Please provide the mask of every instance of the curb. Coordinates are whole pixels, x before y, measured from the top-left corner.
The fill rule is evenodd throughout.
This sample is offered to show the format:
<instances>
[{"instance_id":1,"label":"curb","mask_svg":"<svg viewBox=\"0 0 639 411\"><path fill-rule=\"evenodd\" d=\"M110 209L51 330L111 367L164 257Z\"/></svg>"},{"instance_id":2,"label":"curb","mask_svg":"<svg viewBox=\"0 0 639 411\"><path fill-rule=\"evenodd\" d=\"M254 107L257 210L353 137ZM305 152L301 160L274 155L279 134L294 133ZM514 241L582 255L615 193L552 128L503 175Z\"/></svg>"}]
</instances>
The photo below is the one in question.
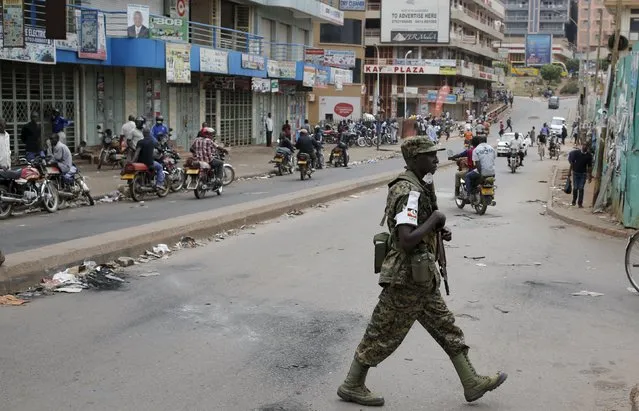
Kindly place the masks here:
<instances>
[{"instance_id":1,"label":"curb","mask_svg":"<svg viewBox=\"0 0 639 411\"><path fill-rule=\"evenodd\" d=\"M554 199L553 187L557 186L555 184L559 168L554 166L549 186L549 194L546 211L548 215L565 222L591 231L607 235L613 237L626 239L629 235L629 233L623 230L612 228L596 226L565 214L556 210L553 205Z\"/></svg>"},{"instance_id":2,"label":"curb","mask_svg":"<svg viewBox=\"0 0 639 411\"><path fill-rule=\"evenodd\" d=\"M42 277L73 265L78 265L89 259L100 264L125 256L137 256L159 243L174 244L184 236L203 238L219 232L279 217L291 210L307 208L316 204L335 200L355 193L369 190L386 184L397 176L401 169L343 182L337 183L241 204L237 204L127 229L118 230L7 255L5 264L0 267L0 293L4 294L18 292L39 282ZM449 162L438 167L442 169L453 166L456 162Z\"/></svg>"}]
</instances>

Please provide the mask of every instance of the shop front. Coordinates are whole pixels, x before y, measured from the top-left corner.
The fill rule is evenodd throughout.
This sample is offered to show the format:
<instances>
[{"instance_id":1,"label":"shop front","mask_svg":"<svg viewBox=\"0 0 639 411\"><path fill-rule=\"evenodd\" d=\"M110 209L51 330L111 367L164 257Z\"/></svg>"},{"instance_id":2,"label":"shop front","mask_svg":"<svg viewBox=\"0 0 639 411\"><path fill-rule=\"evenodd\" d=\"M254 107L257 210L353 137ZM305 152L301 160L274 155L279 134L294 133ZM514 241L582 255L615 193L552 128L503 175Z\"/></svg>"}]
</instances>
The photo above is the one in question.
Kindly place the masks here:
<instances>
[{"instance_id":1,"label":"shop front","mask_svg":"<svg viewBox=\"0 0 639 411\"><path fill-rule=\"evenodd\" d=\"M205 121L216 129L220 141L227 145L236 146L250 145L253 141L253 95L250 80L244 77L220 76L207 76L204 81L205 97Z\"/></svg>"},{"instance_id":2,"label":"shop front","mask_svg":"<svg viewBox=\"0 0 639 411\"><path fill-rule=\"evenodd\" d=\"M76 121L66 129L66 142L72 152L79 143L79 134L77 130L79 118L79 75L78 70L75 66L64 64L51 65L45 64L30 64L13 61L0 60L0 115L7 121L7 131L11 137L11 149L14 154L24 154L24 148L20 138L21 130L24 124L28 123L32 112L37 113L40 118L43 140L51 135L51 113L54 108L59 110L64 117Z\"/></svg>"}]
</instances>

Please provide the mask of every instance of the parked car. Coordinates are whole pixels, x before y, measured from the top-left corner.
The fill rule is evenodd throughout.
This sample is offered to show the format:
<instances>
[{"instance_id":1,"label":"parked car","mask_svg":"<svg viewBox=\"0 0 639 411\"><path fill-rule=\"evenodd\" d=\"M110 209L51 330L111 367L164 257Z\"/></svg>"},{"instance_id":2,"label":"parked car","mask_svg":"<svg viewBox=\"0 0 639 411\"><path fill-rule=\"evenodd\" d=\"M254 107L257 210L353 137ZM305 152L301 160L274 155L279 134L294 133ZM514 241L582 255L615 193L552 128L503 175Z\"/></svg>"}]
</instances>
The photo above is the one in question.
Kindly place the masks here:
<instances>
[{"instance_id":1,"label":"parked car","mask_svg":"<svg viewBox=\"0 0 639 411\"><path fill-rule=\"evenodd\" d=\"M503 134L503 136L497 140L497 156L499 157L503 156L507 156L510 151L509 145L510 141L514 139L515 132L508 132ZM523 133L519 133L519 137L522 141L523 146L525 155L527 154L527 149L530 145L531 142L529 137L526 137Z\"/></svg>"},{"instance_id":2,"label":"parked car","mask_svg":"<svg viewBox=\"0 0 639 411\"><path fill-rule=\"evenodd\" d=\"M562 126L566 124L566 122L565 118L561 117L553 117L550 124L550 130L551 136L561 136L562 128Z\"/></svg>"},{"instance_id":3,"label":"parked car","mask_svg":"<svg viewBox=\"0 0 639 411\"><path fill-rule=\"evenodd\" d=\"M560 101L559 97L555 96L553 96L548 99L548 109L559 109L559 101Z\"/></svg>"}]
</instances>

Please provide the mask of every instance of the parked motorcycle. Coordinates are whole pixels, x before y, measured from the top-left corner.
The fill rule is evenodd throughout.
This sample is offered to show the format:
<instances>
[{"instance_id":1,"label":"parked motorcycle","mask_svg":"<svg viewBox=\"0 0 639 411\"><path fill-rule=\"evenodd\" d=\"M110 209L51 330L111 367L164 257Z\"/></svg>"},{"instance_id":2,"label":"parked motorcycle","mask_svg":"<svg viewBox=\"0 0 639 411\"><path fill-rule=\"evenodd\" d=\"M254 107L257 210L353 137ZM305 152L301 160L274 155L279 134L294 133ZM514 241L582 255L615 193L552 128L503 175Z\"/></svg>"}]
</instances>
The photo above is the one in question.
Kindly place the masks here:
<instances>
[{"instance_id":1,"label":"parked motorcycle","mask_svg":"<svg viewBox=\"0 0 639 411\"><path fill-rule=\"evenodd\" d=\"M167 147L162 151L161 162L169 180L170 192L178 192L183 188L186 176L183 169L176 164L179 162L180 158L179 154L172 149Z\"/></svg>"},{"instance_id":2,"label":"parked motorcycle","mask_svg":"<svg viewBox=\"0 0 639 411\"><path fill-rule=\"evenodd\" d=\"M341 167L348 163L348 151L339 146L333 147L332 154L333 166L336 167Z\"/></svg>"},{"instance_id":3,"label":"parked motorcycle","mask_svg":"<svg viewBox=\"0 0 639 411\"><path fill-rule=\"evenodd\" d=\"M104 132L97 131L102 134L102 147L100 151L97 169L100 170L103 165L112 165L113 169L117 167L122 168L124 165L126 154L123 154L121 148L121 141L114 137L111 130L108 129ZM99 126L97 130L101 130Z\"/></svg>"},{"instance_id":4,"label":"parked motorcycle","mask_svg":"<svg viewBox=\"0 0 639 411\"><path fill-rule=\"evenodd\" d=\"M214 191L219 195L221 195L223 186L218 182L215 179L214 173L209 163L202 161L198 161L190 157L185 164L186 168L187 184L186 189L193 191L196 198L203 199L208 191Z\"/></svg>"},{"instance_id":5,"label":"parked motorcycle","mask_svg":"<svg viewBox=\"0 0 639 411\"><path fill-rule=\"evenodd\" d=\"M51 165L46 166L46 176L55 186L58 191L58 195L61 200L74 201L84 198L88 201L89 205L93 206L95 203L90 193L90 190L79 170L75 164L73 166L75 171L67 175L63 174L57 165Z\"/></svg>"},{"instance_id":6,"label":"parked motorcycle","mask_svg":"<svg viewBox=\"0 0 639 411\"><path fill-rule=\"evenodd\" d=\"M310 156L306 153L298 153L297 158L297 166L300 172L300 177L303 181L306 177L311 178L312 174L311 164L310 163L312 160Z\"/></svg>"},{"instance_id":7,"label":"parked motorcycle","mask_svg":"<svg viewBox=\"0 0 639 411\"><path fill-rule=\"evenodd\" d=\"M275 155L272 161L274 163L277 170L277 174L280 176L286 173L292 174L294 170L293 158L292 153L289 152L287 153L288 150L278 147L276 150Z\"/></svg>"},{"instance_id":8,"label":"parked motorcycle","mask_svg":"<svg viewBox=\"0 0 639 411\"><path fill-rule=\"evenodd\" d=\"M141 201L144 199L145 195L154 193L161 198L166 197L170 191L169 180L166 172L163 170L165 174L164 184L162 188L156 187L156 177L154 168L149 169L145 163L127 163L124 167L121 173L121 180L127 181L131 198L135 201Z\"/></svg>"},{"instance_id":9,"label":"parked motorcycle","mask_svg":"<svg viewBox=\"0 0 639 411\"><path fill-rule=\"evenodd\" d=\"M46 177L46 163L44 159L40 157L36 157L32 162L27 163L25 159L21 161L28 165L20 169L0 171L0 219L6 219L10 217L15 206L26 209L32 209L38 207L43 207L47 212L52 213L57 211L59 204L59 198L58 191L55 184Z\"/></svg>"}]
</instances>

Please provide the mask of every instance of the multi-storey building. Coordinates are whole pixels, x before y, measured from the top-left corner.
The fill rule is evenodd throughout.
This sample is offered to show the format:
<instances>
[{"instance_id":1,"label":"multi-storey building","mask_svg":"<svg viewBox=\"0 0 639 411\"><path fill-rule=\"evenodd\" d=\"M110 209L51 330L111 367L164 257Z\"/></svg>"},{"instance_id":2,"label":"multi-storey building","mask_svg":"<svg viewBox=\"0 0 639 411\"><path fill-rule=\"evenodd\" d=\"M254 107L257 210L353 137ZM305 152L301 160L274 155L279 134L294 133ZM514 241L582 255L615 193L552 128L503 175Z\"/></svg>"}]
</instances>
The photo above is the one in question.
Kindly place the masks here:
<instances>
[{"instance_id":1,"label":"multi-storey building","mask_svg":"<svg viewBox=\"0 0 639 411\"><path fill-rule=\"evenodd\" d=\"M605 7L602 0L578 0L578 21L577 44L577 51L584 53L591 53L593 58L598 47L607 48L607 43L609 36L614 32L613 18ZM601 38L599 36L600 28L602 33Z\"/></svg>"},{"instance_id":2,"label":"multi-storey building","mask_svg":"<svg viewBox=\"0 0 639 411\"><path fill-rule=\"evenodd\" d=\"M401 117L405 115L422 114L442 109L460 117L467 108L480 109L480 102L489 98L493 82L503 81L501 71L493 68L492 63L499 58L492 44L504 41L503 27L504 9L499 1L481 0L430 0L404 1L368 0L366 5L364 42L365 46L364 80L366 95L364 107L367 112L374 113L378 112L385 117ZM380 98L378 107L375 102L378 86Z\"/></svg>"},{"instance_id":3,"label":"multi-storey building","mask_svg":"<svg viewBox=\"0 0 639 411\"><path fill-rule=\"evenodd\" d=\"M627 54L629 50L638 50L639 34L639 1L635 0L622 0L619 24L620 35L629 40L629 48L620 54L623 55ZM605 5L612 16L616 16L616 10L617 0L603 0Z\"/></svg>"},{"instance_id":4,"label":"multi-storey building","mask_svg":"<svg viewBox=\"0 0 639 411\"><path fill-rule=\"evenodd\" d=\"M44 0L24 1L24 19L14 18L0 45L0 114L7 122L12 141L12 151L17 154L23 148L19 138L21 126L29 121L30 113L35 112L41 117L44 139L51 133L50 114L55 107L75 123L67 130L67 144L74 150L83 140L90 146L101 144L96 128L113 129L117 136L128 115L145 115L150 123L156 115L162 115L173 130L180 146L188 146L204 121L215 127L221 140L234 146L265 142L265 115L271 111L277 129L287 120L299 127L307 115L307 99L320 71L325 72L323 64L304 63L305 48L311 47L314 21L339 26L343 24L343 12L316 0L254 0L250 1L212 0L154 0L130 2L119 0L71 0L67 2L67 40L46 40L44 26ZM143 27L135 28L134 21L142 17Z\"/></svg>"},{"instance_id":5,"label":"multi-storey building","mask_svg":"<svg viewBox=\"0 0 639 411\"><path fill-rule=\"evenodd\" d=\"M569 0L506 0L503 2L505 9L505 34L509 36L522 37L529 33L538 33L551 34L555 37L566 37L566 26L570 21L569 6Z\"/></svg>"}]
</instances>

